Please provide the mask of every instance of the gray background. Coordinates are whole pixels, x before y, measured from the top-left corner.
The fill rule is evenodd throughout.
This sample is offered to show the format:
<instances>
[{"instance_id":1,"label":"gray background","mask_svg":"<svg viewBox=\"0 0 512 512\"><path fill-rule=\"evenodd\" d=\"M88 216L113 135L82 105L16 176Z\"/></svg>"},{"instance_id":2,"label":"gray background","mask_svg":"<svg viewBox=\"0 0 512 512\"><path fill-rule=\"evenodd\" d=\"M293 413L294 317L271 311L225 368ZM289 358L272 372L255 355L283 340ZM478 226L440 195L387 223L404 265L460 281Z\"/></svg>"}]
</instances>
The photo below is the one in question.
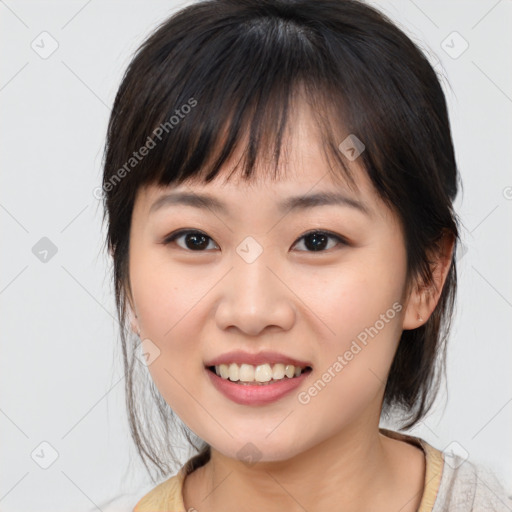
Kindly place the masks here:
<instances>
[{"instance_id":1,"label":"gray background","mask_svg":"<svg viewBox=\"0 0 512 512\"><path fill-rule=\"evenodd\" d=\"M124 384L110 276L110 263L102 251L101 205L92 193L100 183L103 144L110 107L122 75L135 49L160 21L184 3L169 1L0 1L0 32L2 56L0 63L1 154L0 195L1 252L0 257L0 329L2 333L0 427L0 511L49 511L130 510L140 496L152 486L131 446L124 409ZM407 0L377 2L427 53L437 71L448 78L442 80L449 104L456 153L465 188L457 199L457 210L463 222L464 253L459 260L460 290L448 356L448 399L442 391L433 414L412 431L440 449L469 456L472 461L491 467L510 488L512 479L512 375L510 371L512 320L512 174L510 170L512 138L512 94L511 49L512 4L511 0L448 1ZM183 461L189 454L184 445Z\"/></svg>"}]
</instances>

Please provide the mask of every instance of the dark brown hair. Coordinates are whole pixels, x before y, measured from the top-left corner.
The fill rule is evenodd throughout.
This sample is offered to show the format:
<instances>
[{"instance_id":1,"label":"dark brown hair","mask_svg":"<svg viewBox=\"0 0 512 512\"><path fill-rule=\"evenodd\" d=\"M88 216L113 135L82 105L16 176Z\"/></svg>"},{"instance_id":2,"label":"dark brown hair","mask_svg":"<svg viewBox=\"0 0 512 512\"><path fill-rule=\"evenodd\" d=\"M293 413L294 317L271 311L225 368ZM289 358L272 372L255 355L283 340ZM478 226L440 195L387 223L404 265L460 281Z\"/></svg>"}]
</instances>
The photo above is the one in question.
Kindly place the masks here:
<instances>
[{"instance_id":1,"label":"dark brown hair","mask_svg":"<svg viewBox=\"0 0 512 512\"><path fill-rule=\"evenodd\" d=\"M395 211L402 224L406 244L408 283L432 284L430 258L443 234L452 235L458 245L458 222L452 206L458 190L458 176L445 98L437 76L422 51L391 20L375 9L357 0L209 0L193 3L164 21L140 47L123 77L110 117L104 157L103 198L108 227L107 244L113 257L115 290L126 378L126 397L132 437L147 469L150 462L164 477L173 471L169 463L178 464L170 438L177 430L175 416L156 388L143 365L136 364L134 354L140 341L130 333L126 320L126 300L130 298L128 267L131 216L137 191L147 184L176 185L191 177L209 183L248 133L243 154L243 177L251 179L257 160L271 154L277 170L283 137L292 103L299 93L308 101L316 121L327 158L334 157L333 175L351 179L346 157L338 147L348 134L355 134L366 146L359 158L379 196ZM445 366L446 345L456 293L455 251L438 305L426 323L417 329L403 331L386 385L381 414L399 413L405 429L421 420L432 406ZM206 455L209 447L182 424L180 428L195 449ZM150 417L147 397L156 404L157 419Z\"/></svg>"}]
</instances>

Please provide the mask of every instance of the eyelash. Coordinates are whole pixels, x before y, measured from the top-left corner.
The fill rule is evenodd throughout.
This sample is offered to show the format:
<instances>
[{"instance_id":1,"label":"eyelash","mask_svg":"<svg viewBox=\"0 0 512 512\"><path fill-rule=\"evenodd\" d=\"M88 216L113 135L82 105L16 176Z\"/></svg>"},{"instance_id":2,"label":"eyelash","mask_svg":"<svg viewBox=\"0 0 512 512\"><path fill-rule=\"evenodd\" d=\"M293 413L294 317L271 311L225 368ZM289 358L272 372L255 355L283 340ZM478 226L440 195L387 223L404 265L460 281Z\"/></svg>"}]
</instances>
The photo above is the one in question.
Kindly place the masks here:
<instances>
[{"instance_id":1,"label":"eyelash","mask_svg":"<svg viewBox=\"0 0 512 512\"><path fill-rule=\"evenodd\" d=\"M314 234L326 236L337 241L340 246L349 246L348 241L339 235L325 230L312 230L305 233L294 242L293 246L295 246L298 242L307 237ZM166 246L169 245L182 236L189 234L196 234L205 236L209 240L213 241L213 239L201 231L197 230L179 230L179 231L172 233L163 240L162 244ZM299 252L320 253L330 252L333 248L317 251L302 250ZM205 250L200 250L194 251L187 248L179 247L188 252L208 252Z\"/></svg>"}]
</instances>

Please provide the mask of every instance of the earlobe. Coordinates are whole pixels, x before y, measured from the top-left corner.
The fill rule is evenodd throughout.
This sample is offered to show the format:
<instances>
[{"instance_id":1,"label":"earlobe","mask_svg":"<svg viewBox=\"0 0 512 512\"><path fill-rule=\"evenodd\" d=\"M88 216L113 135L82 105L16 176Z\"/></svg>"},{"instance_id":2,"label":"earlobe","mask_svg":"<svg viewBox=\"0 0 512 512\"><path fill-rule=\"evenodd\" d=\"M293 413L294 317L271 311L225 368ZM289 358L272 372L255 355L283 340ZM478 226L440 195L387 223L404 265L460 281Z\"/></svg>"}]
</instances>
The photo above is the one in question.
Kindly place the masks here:
<instances>
[{"instance_id":1,"label":"earlobe","mask_svg":"<svg viewBox=\"0 0 512 512\"><path fill-rule=\"evenodd\" d=\"M416 282L409 296L404 317L403 328L405 330L416 329L425 323L431 315L435 308L439 300L451 265L454 246L455 241L454 236L448 233L444 233L437 242L435 250L431 251L431 259L432 283L422 283Z\"/></svg>"},{"instance_id":2,"label":"earlobe","mask_svg":"<svg viewBox=\"0 0 512 512\"><path fill-rule=\"evenodd\" d=\"M430 314L427 316L425 312L426 310L423 298L422 288L416 284L410 293L405 310L403 325L403 330L410 330L418 328L423 324Z\"/></svg>"}]
</instances>

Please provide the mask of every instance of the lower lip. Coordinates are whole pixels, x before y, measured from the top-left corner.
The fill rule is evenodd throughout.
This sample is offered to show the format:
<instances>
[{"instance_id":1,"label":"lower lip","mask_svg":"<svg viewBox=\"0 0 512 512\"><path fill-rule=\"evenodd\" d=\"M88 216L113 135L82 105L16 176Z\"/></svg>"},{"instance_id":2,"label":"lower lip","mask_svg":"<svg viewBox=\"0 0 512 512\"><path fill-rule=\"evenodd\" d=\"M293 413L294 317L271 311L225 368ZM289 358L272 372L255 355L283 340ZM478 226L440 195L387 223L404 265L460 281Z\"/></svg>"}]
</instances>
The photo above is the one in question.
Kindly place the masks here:
<instances>
[{"instance_id":1,"label":"lower lip","mask_svg":"<svg viewBox=\"0 0 512 512\"><path fill-rule=\"evenodd\" d=\"M238 384L227 379L223 379L210 370L205 369L215 387L230 400L242 405L262 405L274 402L280 399L294 390L302 384L312 371L312 369L302 374L298 377L284 379L271 384L261 385Z\"/></svg>"}]
</instances>

